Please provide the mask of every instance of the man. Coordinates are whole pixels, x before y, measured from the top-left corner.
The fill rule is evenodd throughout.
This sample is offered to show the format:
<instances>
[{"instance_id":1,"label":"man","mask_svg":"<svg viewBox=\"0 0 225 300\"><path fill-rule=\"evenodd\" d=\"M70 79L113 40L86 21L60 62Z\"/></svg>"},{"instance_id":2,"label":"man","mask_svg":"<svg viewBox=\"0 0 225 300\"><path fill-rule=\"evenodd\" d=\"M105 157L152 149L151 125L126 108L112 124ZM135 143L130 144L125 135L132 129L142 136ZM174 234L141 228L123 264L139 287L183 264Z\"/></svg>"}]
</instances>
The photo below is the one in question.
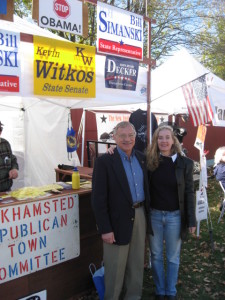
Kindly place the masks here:
<instances>
[{"instance_id":1,"label":"man","mask_svg":"<svg viewBox=\"0 0 225 300\"><path fill-rule=\"evenodd\" d=\"M103 241L103 258L105 269L105 300L118 300L122 291L123 299L135 300L141 299L143 280L144 260L144 256L146 229L146 224L148 231L152 233L149 216L149 210L150 202L147 175L145 156L140 152L133 149L135 142L136 133L133 125L128 122L121 122L114 128L114 137L117 147L114 151L114 155L106 154L96 159L93 173L92 186L92 204L99 232Z\"/></svg>"},{"instance_id":2,"label":"man","mask_svg":"<svg viewBox=\"0 0 225 300\"><path fill-rule=\"evenodd\" d=\"M3 125L0 120L0 193L1 192L5 192L10 190L13 183L13 179L16 179L18 176L18 166L17 159L12 153L11 147L8 141L2 138L1 139L1 134L3 129Z\"/></svg>"}]
</instances>

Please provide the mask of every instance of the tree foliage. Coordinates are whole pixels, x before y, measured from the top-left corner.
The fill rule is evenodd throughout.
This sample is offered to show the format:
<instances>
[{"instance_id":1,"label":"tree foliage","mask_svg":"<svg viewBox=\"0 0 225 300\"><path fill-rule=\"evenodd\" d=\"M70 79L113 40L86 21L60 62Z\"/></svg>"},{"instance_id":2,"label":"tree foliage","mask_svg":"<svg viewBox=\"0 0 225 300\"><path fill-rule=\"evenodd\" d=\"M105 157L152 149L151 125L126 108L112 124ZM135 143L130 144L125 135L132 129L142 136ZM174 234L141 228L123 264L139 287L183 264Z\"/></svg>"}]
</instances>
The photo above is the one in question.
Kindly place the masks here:
<instances>
[{"instance_id":1,"label":"tree foliage","mask_svg":"<svg viewBox=\"0 0 225 300\"><path fill-rule=\"evenodd\" d=\"M151 37L151 56L159 62L182 46L186 47L192 54L196 54L201 58L203 63L218 75L225 78L224 48L224 30L225 26L224 11L224 0L209 1L201 0L104 0L103 2L141 15L145 15L157 22L152 24ZM59 35L76 42L96 46L96 35L97 29L96 18L97 6L88 3L89 12L88 15L88 37L75 36L60 32ZM31 11L31 0L15 0L15 13L21 16L26 15ZM145 43L144 46L145 56L148 48L148 27L145 23L144 34Z\"/></svg>"},{"instance_id":2,"label":"tree foliage","mask_svg":"<svg viewBox=\"0 0 225 300\"><path fill-rule=\"evenodd\" d=\"M214 73L225 80L225 1L217 1L212 3L211 2L212 8L208 14L208 18L205 18L204 26L202 30L196 38L196 44L199 45L199 52L201 53L202 59L203 64L208 68Z\"/></svg>"}]
</instances>

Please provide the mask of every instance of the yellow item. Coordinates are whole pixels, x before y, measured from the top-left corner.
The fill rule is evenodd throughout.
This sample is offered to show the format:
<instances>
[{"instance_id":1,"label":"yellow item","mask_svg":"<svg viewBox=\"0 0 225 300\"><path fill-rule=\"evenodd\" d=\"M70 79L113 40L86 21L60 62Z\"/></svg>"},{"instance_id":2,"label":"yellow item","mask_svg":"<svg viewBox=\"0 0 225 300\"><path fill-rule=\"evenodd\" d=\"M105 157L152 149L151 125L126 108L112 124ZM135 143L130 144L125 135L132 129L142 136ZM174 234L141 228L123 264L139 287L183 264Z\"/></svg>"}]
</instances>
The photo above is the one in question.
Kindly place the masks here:
<instances>
[{"instance_id":1,"label":"yellow item","mask_svg":"<svg viewBox=\"0 0 225 300\"><path fill-rule=\"evenodd\" d=\"M72 174L72 189L80 189L80 175L78 170L75 166L74 171Z\"/></svg>"}]
</instances>

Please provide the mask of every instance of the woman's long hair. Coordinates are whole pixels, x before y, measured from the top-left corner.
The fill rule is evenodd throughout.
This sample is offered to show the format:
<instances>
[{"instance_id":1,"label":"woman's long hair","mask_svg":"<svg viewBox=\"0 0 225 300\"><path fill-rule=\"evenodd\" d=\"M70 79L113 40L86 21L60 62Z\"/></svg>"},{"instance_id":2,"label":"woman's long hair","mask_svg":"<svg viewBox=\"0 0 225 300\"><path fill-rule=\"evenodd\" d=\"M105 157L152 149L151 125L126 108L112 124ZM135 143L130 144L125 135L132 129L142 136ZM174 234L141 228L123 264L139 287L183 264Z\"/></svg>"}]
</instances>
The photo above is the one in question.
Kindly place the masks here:
<instances>
[{"instance_id":1,"label":"woman's long hair","mask_svg":"<svg viewBox=\"0 0 225 300\"><path fill-rule=\"evenodd\" d=\"M160 161L160 151L158 147L158 140L159 132L163 130L169 130L170 132L174 143L171 148L171 155L172 155L176 153L182 154L181 147L181 146L178 140L175 136L173 130L173 128L167 125L162 125L164 126L159 126L154 133L151 145L148 146L146 154L147 160L147 166L150 171L153 171L158 168Z\"/></svg>"},{"instance_id":2,"label":"woman's long hair","mask_svg":"<svg viewBox=\"0 0 225 300\"><path fill-rule=\"evenodd\" d=\"M220 163L224 152L225 152L225 146L218 148L215 153L214 160L214 164L215 162L214 166L215 166Z\"/></svg>"}]
</instances>

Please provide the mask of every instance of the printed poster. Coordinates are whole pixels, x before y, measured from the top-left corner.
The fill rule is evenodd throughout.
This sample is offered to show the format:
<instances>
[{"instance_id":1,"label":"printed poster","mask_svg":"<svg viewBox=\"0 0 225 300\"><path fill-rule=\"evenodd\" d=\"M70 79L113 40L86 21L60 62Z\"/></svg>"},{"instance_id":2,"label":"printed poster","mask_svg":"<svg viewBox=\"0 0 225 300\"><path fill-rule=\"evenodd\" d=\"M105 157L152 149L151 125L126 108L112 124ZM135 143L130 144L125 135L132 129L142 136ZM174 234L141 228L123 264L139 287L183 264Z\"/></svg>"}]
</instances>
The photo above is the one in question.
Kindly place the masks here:
<instances>
[{"instance_id":1,"label":"printed poster","mask_svg":"<svg viewBox=\"0 0 225 300\"><path fill-rule=\"evenodd\" d=\"M1 29L0 30L0 92L4 92L17 93L20 91L20 82L21 66L19 54L20 42L20 33L13 32Z\"/></svg>"},{"instance_id":2,"label":"printed poster","mask_svg":"<svg viewBox=\"0 0 225 300\"><path fill-rule=\"evenodd\" d=\"M136 85L138 77L139 62L133 60L110 56L106 56L105 65L105 87L108 88L121 89L126 90L130 90L135 91L136 89Z\"/></svg>"},{"instance_id":3,"label":"printed poster","mask_svg":"<svg viewBox=\"0 0 225 300\"><path fill-rule=\"evenodd\" d=\"M24 203L19 205L1 207L0 212L1 217L0 232L0 251L1 255L0 268L0 284L4 283L49 267L51 267L77 257L80 255L80 241L79 218L79 213L78 194L69 194L50 199Z\"/></svg>"},{"instance_id":4,"label":"printed poster","mask_svg":"<svg viewBox=\"0 0 225 300\"><path fill-rule=\"evenodd\" d=\"M83 27L82 6L82 2L77 0L39 0L39 26L41 27L48 28L65 32L67 32L78 35L83 35Z\"/></svg>"},{"instance_id":5,"label":"printed poster","mask_svg":"<svg viewBox=\"0 0 225 300\"><path fill-rule=\"evenodd\" d=\"M197 222L201 221L202 220L207 219L208 206L207 195L205 189L204 187L204 189L200 191L201 190L196 191L196 218Z\"/></svg>"},{"instance_id":6,"label":"printed poster","mask_svg":"<svg viewBox=\"0 0 225 300\"><path fill-rule=\"evenodd\" d=\"M120 9L106 4L98 1L97 6L97 48L98 52L129 58L139 60L143 60L143 16L138 15L131 12Z\"/></svg>"},{"instance_id":7,"label":"printed poster","mask_svg":"<svg viewBox=\"0 0 225 300\"><path fill-rule=\"evenodd\" d=\"M96 92L95 52L95 47L83 45L40 37L38 36L34 36L34 94L36 95L64 97L95 98Z\"/></svg>"}]
</instances>

